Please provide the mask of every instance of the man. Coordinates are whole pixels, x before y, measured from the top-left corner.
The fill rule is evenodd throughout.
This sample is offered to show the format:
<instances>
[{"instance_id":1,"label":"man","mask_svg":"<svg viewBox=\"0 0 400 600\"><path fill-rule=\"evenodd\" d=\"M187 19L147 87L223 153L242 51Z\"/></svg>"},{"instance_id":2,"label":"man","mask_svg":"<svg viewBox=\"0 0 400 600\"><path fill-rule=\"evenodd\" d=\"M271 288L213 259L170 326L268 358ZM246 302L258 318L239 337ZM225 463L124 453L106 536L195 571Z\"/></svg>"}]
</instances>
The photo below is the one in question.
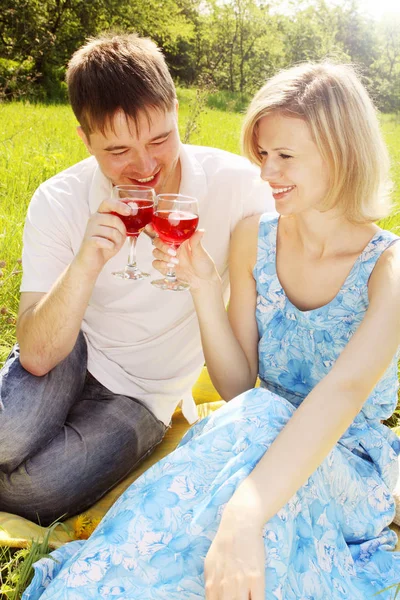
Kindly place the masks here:
<instances>
[{"instance_id":1,"label":"man","mask_svg":"<svg viewBox=\"0 0 400 600\"><path fill-rule=\"evenodd\" d=\"M23 275L16 345L3 369L0 382L0 510L17 513L45 525L53 520L83 511L129 473L162 439L175 408L182 400L182 410L190 423L198 417L190 391L200 372L203 362L199 330L190 294L175 294L155 289L146 281L126 281L112 277L112 272L122 267L126 257L126 229L118 215L129 211L124 204L111 199L112 185L121 184L151 185L157 193L183 193L199 199L200 226L205 229L204 246L212 255L227 287L227 257L230 234L236 223L248 214L273 210L269 187L260 181L258 172L243 158L215 149L181 145L178 132L176 92L162 54L151 41L132 35L102 37L91 41L75 53L68 66L67 79L72 107L79 123L78 133L92 156L41 184L29 206L24 235ZM144 270L152 269L151 240L142 234L138 241L138 262Z\"/></svg>"}]
</instances>

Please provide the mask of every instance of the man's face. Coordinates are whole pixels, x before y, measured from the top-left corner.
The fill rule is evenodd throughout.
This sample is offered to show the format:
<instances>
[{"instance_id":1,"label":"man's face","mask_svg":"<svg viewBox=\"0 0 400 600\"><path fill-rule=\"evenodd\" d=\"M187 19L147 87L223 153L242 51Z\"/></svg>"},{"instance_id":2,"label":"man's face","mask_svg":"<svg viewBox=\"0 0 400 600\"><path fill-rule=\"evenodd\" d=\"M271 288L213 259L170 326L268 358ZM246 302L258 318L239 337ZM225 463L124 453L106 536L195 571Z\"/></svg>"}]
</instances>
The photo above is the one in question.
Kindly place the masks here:
<instances>
[{"instance_id":1,"label":"man's face","mask_svg":"<svg viewBox=\"0 0 400 600\"><path fill-rule=\"evenodd\" d=\"M138 114L137 125L121 111L117 111L103 133L96 131L87 136L80 127L77 131L91 154L95 156L104 175L110 179L114 185L132 184L153 187L157 193L179 193L180 177L180 162L179 158L180 142L177 121L177 109L165 112L161 109L149 108L146 114L143 110Z\"/></svg>"}]
</instances>

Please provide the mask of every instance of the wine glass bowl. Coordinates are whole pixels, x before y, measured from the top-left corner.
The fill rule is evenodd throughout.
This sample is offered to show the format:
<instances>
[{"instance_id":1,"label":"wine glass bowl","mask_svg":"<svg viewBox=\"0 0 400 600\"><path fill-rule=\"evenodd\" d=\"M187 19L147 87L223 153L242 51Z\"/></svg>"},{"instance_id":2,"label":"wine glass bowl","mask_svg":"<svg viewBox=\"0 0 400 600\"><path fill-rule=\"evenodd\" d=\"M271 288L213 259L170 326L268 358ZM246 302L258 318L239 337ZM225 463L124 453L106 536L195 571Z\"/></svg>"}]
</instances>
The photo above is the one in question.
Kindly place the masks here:
<instances>
[{"instance_id":1,"label":"wine glass bowl","mask_svg":"<svg viewBox=\"0 0 400 600\"><path fill-rule=\"evenodd\" d=\"M130 215L122 215L113 211L111 214L118 216L123 222L126 228L126 233L127 237L134 236L138 237L143 228L152 221L153 209L153 200L129 199L120 198L121 201L125 203L130 207L131 211Z\"/></svg>"},{"instance_id":2,"label":"wine glass bowl","mask_svg":"<svg viewBox=\"0 0 400 600\"><path fill-rule=\"evenodd\" d=\"M129 252L128 261L124 269L119 271L113 272L113 275L119 278L137 281L149 277L149 274L143 272L137 267L136 260L136 245L137 239L141 231L146 225L152 221L155 195L154 189L149 187L129 185L122 185L113 187L113 197L118 200L127 204L131 210L130 214L124 215L114 212L110 213L117 216L124 222L126 230L126 234L129 240Z\"/></svg>"},{"instance_id":3,"label":"wine glass bowl","mask_svg":"<svg viewBox=\"0 0 400 600\"><path fill-rule=\"evenodd\" d=\"M156 197L154 207L152 222L153 227L161 240L176 250L182 243L190 238L195 232L199 223L198 204L197 199L179 194L161 194ZM151 281L152 285L162 290L181 291L189 289L188 283L177 280L174 270L169 269L163 279Z\"/></svg>"},{"instance_id":4,"label":"wine glass bowl","mask_svg":"<svg viewBox=\"0 0 400 600\"><path fill-rule=\"evenodd\" d=\"M184 241L188 239L193 235L197 228L199 217L196 215L182 211L176 211L170 212L166 210L160 210L154 212L152 221L154 229L156 230L160 238L164 242L177 247Z\"/></svg>"}]
</instances>

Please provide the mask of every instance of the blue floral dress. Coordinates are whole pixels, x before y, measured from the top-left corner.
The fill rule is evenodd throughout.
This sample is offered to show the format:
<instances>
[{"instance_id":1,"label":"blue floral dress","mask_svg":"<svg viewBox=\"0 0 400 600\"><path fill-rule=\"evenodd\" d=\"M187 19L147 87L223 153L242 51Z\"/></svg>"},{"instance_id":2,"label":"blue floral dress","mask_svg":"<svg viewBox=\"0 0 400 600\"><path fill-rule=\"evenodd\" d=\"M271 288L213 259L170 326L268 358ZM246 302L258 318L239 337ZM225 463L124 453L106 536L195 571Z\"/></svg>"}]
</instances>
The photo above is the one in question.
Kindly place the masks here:
<instances>
[{"instance_id":1,"label":"blue floral dress","mask_svg":"<svg viewBox=\"0 0 400 600\"><path fill-rule=\"evenodd\" d=\"M45 559L36 564L34 580L23 596L23 600L97 600L101 598L116 600L192 600L205 598L203 570L204 559L217 530L224 507L241 481L249 474L307 394L327 374L361 322L368 306L368 279L379 256L398 238L390 232L379 230L357 260L337 296L325 306L311 311L300 311L288 300L275 272L277 218L265 215L260 222L257 264L253 273L257 282L257 320L259 331L259 371L263 386L244 393L190 430L176 451L155 465L143 475L119 498L88 541L70 543L53 553L53 559ZM400 581L400 553L392 552L397 536L388 527L394 515L394 504L391 492L398 476L397 457L400 452L399 439L380 422L394 411L397 398L397 360L396 356L352 424L317 470L264 528L266 600L366 600L385 587ZM388 599L394 596L394 590L382 593L379 598Z\"/></svg>"}]
</instances>

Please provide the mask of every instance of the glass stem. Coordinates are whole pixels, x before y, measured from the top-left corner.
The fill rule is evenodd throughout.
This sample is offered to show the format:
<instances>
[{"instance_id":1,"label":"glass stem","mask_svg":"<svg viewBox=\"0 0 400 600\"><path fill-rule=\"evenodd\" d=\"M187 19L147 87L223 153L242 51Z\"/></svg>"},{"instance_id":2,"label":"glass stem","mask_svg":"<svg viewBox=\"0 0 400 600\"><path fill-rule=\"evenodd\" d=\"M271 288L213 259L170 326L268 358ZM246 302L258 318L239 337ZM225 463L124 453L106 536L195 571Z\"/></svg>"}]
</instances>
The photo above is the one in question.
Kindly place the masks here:
<instances>
[{"instance_id":1,"label":"glass stem","mask_svg":"<svg viewBox=\"0 0 400 600\"><path fill-rule=\"evenodd\" d=\"M165 276L166 279L171 282L176 281L176 276L175 271L173 267L169 267L167 272ZM177 246L173 245L170 246L170 247L175 250L177 250Z\"/></svg>"},{"instance_id":2,"label":"glass stem","mask_svg":"<svg viewBox=\"0 0 400 600\"><path fill-rule=\"evenodd\" d=\"M136 260L136 248L137 236L129 236L129 252L127 268L131 270L135 270L137 269Z\"/></svg>"}]
</instances>

